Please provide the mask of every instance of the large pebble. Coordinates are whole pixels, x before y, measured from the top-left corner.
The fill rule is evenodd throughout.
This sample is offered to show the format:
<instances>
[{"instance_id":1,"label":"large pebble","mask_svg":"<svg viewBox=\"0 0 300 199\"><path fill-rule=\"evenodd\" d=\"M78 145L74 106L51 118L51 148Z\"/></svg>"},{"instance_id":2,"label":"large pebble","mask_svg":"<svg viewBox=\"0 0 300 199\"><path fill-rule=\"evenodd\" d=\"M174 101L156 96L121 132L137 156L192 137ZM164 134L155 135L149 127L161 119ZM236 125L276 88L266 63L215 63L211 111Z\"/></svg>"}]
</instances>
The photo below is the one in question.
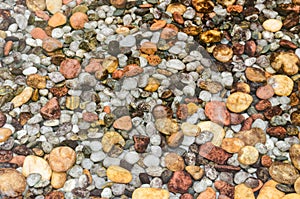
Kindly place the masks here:
<instances>
[{"instance_id":1,"label":"large pebble","mask_svg":"<svg viewBox=\"0 0 300 199\"><path fill-rule=\"evenodd\" d=\"M81 70L81 66L79 61L76 59L67 59L63 61L62 61L60 65L60 73L67 79L71 79L76 77L80 74Z\"/></svg>"},{"instance_id":2,"label":"large pebble","mask_svg":"<svg viewBox=\"0 0 300 199\"><path fill-rule=\"evenodd\" d=\"M274 75L268 79L268 84L272 86L276 95L281 96L289 96L291 93L293 89L294 83L292 79L285 75Z\"/></svg>"},{"instance_id":3,"label":"large pebble","mask_svg":"<svg viewBox=\"0 0 300 199\"><path fill-rule=\"evenodd\" d=\"M220 146L225 135L225 131L221 126L216 123L209 121L205 121L198 123L197 126L200 127L202 133L203 132L207 131L213 133L214 136L211 142L216 146Z\"/></svg>"},{"instance_id":4,"label":"large pebble","mask_svg":"<svg viewBox=\"0 0 300 199\"><path fill-rule=\"evenodd\" d=\"M67 179L67 174L63 172L53 172L52 175L51 180L51 184L53 188L58 189L63 187Z\"/></svg>"},{"instance_id":5,"label":"large pebble","mask_svg":"<svg viewBox=\"0 0 300 199\"><path fill-rule=\"evenodd\" d=\"M60 11L60 10L62 6L62 0L46 0L46 5L47 9L50 13L55 14L56 12Z\"/></svg>"},{"instance_id":6,"label":"large pebble","mask_svg":"<svg viewBox=\"0 0 300 199\"><path fill-rule=\"evenodd\" d=\"M201 130L199 126L191 124L187 122L183 122L181 125L181 129L183 134L187 136L191 136L196 137L201 133Z\"/></svg>"},{"instance_id":7,"label":"large pebble","mask_svg":"<svg viewBox=\"0 0 300 199\"><path fill-rule=\"evenodd\" d=\"M0 128L0 142L5 142L12 134L12 130L8 128Z\"/></svg>"},{"instance_id":8,"label":"large pebble","mask_svg":"<svg viewBox=\"0 0 300 199\"><path fill-rule=\"evenodd\" d=\"M70 18L70 24L72 28L78 30L78 29L82 29L84 28L84 24L88 21L88 17L85 13L79 12L77 12L73 14Z\"/></svg>"},{"instance_id":9,"label":"large pebble","mask_svg":"<svg viewBox=\"0 0 300 199\"><path fill-rule=\"evenodd\" d=\"M200 146L199 151L199 155L218 164L225 164L228 158L230 158L232 155L228 153L224 150L221 148L216 146L210 142L208 142Z\"/></svg>"},{"instance_id":10,"label":"large pebble","mask_svg":"<svg viewBox=\"0 0 300 199\"><path fill-rule=\"evenodd\" d=\"M222 148L226 151L230 153L235 153L239 152L241 148L245 146L245 144L241 139L237 138L224 138L222 142L221 147Z\"/></svg>"},{"instance_id":11,"label":"large pebble","mask_svg":"<svg viewBox=\"0 0 300 199\"><path fill-rule=\"evenodd\" d=\"M281 198L282 199L299 199L300 198L300 194L295 193L292 193L288 194Z\"/></svg>"},{"instance_id":12,"label":"large pebble","mask_svg":"<svg viewBox=\"0 0 300 199\"><path fill-rule=\"evenodd\" d=\"M251 128L250 130L240 131L239 133L235 134L235 138L236 137L242 140L245 144L246 145L254 146L255 144L260 143L264 144L266 141L266 134L261 128L257 128L257 127L255 128Z\"/></svg>"},{"instance_id":13,"label":"large pebble","mask_svg":"<svg viewBox=\"0 0 300 199\"><path fill-rule=\"evenodd\" d=\"M282 27L283 23L279 20L275 19L266 19L268 20L264 21L262 25L264 29L271 32L275 32L279 31Z\"/></svg>"},{"instance_id":14,"label":"large pebble","mask_svg":"<svg viewBox=\"0 0 300 199\"><path fill-rule=\"evenodd\" d=\"M18 107L24 104L29 101L33 93L33 88L29 87L26 87L21 93L13 98L11 102L13 103L14 107Z\"/></svg>"},{"instance_id":15,"label":"large pebble","mask_svg":"<svg viewBox=\"0 0 300 199\"><path fill-rule=\"evenodd\" d=\"M223 102L215 101L211 101L213 102L208 102L205 106L205 113L208 118L213 122L217 123L221 125L229 125L230 123L230 114L226 107L226 104Z\"/></svg>"},{"instance_id":16,"label":"large pebble","mask_svg":"<svg viewBox=\"0 0 300 199\"><path fill-rule=\"evenodd\" d=\"M26 0L26 4L29 10L33 11L36 12L34 11L44 10L46 8L46 4L45 0Z\"/></svg>"},{"instance_id":17,"label":"large pebble","mask_svg":"<svg viewBox=\"0 0 300 199\"><path fill-rule=\"evenodd\" d=\"M132 128L132 124L131 117L129 116L125 116L121 117L114 121L116 122L113 123L113 127L117 129L123 130L127 130L128 131Z\"/></svg>"},{"instance_id":18,"label":"large pebble","mask_svg":"<svg viewBox=\"0 0 300 199\"><path fill-rule=\"evenodd\" d=\"M176 193L186 193L188 189L189 189L193 182L189 174L184 171L175 171L173 175L168 183L168 187L169 191Z\"/></svg>"},{"instance_id":19,"label":"large pebble","mask_svg":"<svg viewBox=\"0 0 300 199\"><path fill-rule=\"evenodd\" d=\"M75 162L76 158L76 154L74 150L73 149L69 147L64 146L62 147L58 147L53 149L50 154L49 157L49 164L54 172L64 172L71 168Z\"/></svg>"},{"instance_id":20,"label":"large pebble","mask_svg":"<svg viewBox=\"0 0 300 199\"><path fill-rule=\"evenodd\" d=\"M50 180L52 172L52 171L47 161L40 157L32 155L28 155L30 156L26 156L26 157L23 164L22 172L25 177L26 177L30 174L35 173L39 173L42 177L43 180Z\"/></svg>"},{"instance_id":21,"label":"large pebble","mask_svg":"<svg viewBox=\"0 0 300 199\"><path fill-rule=\"evenodd\" d=\"M135 189L132 195L132 199L169 199L170 195L170 194L167 190L163 189L155 188L139 188Z\"/></svg>"},{"instance_id":22,"label":"large pebble","mask_svg":"<svg viewBox=\"0 0 300 199\"><path fill-rule=\"evenodd\" d=\"M255 147L251 146L244 146L243 149L242 147L238 153L238 160L241 164L245 165L249 165L253 164L258 160L259 154L259 153Z\"/></svg>"},{"instance_id":23,"label":"large pebble","mask_svg":"<svg viewBox=\"0 0 300 199\"><path fill-rule=\"evenodd\" d=\"M253 100L253 97L250 95L246 93L240 92L235 92L228 96L226 103L227 108L231 111L237 113L243 112L244 111L249 107Z\"/></svg>"},{"instance_id":24,"label":"large pebble","mask_svg":"<svg viewBox=\"0 0 300 199\"><path fill-rule=\"evenodd\" d=\"M61 115L61 110L59 104L59 103L56 97L55 97L51 99L40 109L40 113L44 119L50 119L50 120L54 119L58 119Z\"/></svg>"},{"instance_id":25,"label":"large pebble","mask_svg":"<svg viewBox=\"0 0 300 199\"><path fill-rule=\"evenodd\" d=\"M55 27L57 27L63 25L67 22L67 18L63 13L59 12L55 13L50 19L49 18L48 25L54 28Z\"/></svg>"},{"instance_id":26,"label":"large pebble","mask_svg":"<svg viewBox=\"0 0 300 199\"><path fill-rule=\"evenodd\" d=\"M294 144L290 147L289 151L290 157L293 164L299 171L300 169L300 144Z\"/></svg>"},{"instance_id":27,"label":"large pebble","mask_svg":"<svg viewBox=\"0 0 300 199\"><path fill-rule=\"evenodd\" d=\"M108 167L106 172L108 179L112 181L112 182L119 183L129 183L132 179L132 174L127 170L119 166L113 165L112 165Z\"/></svg>"},{"instance_id":28,"label":"large pebble","mask_svg":"<svg viewBox=\"0 0 300 199\"><path fill-rule=\"evenodd\" d=\"M276 188L277 182L273 180L269 180L271 181L266 182L261 189L258 196L257 195L257 199L281 199L285 194L277 189Z\"/></svg>"},{"instance_id":29,"label":"large pebble","mask_svg":"<svg viewBox=\"0 0 300 199\"><path fill-rule=\"evenodd\" d=\"M112 150L115 145L118 145L122 147L125 145L125 141L123 137L118 133L114 131L108 131L110 132L106 132L102 138L101 143L102 143L103 151L107 153Z\"/></svg>"},{"instance_id":30,"label":"large pebble","mask_svg":"<svg viewBox=\"0 0 300 199\"><path fill-rule=\"evenodd\" d=\"M234 195L234 199L255 199L254 193L253 192L251 188L246 186L245 184L238 184L240 185L236 185L235 188Z\"/></svg>"},{"instance_id":31,"label":"large pebble","mask_svg":"<svg viewBox=\"0 0 300 199\"><path fill-rule=\"evenodd\" d=\"M270 176L276 181L280 183L289 184L294 184L294 183L299 176L299 172L298 171L295 167L288 163L277 162L273 162L269 169Z\"/></svg>"},{"instance_id":32,"label":"large pebble","mask_svg":"<svg viewBox=\"0 0 300 199\"><path fill-rule=\"evenodd\" d=\"M184 161L182 157L175 153L168 153L165 157L165 164L168 169L172 171L178 171L183 170L185 166Z\"/></svg>"},{"instance_id":33,"label":"large pebble","mask_svg":"<svg viewBox=\"0 0 300 199\"><path fill-rule=\"evenodd\" d=\"M32 74L27 77L27 81L26 82L28 86L33 88L40 89L44 89L46 86L46 77L44 76L42 76L38 74Z\"/></svg>"},{"instance_id":34,"label":"large pebble","mask_svg":"<svg viewBox=\"0 0 300 199\"><path fill-rule=\"evenodd\" d=\"M1 168L0 171L0 196L2 196L4 198L10 197L9 198L13 197L17 197L21 195L25 190L26 186L26 181L23 175L16 170L15 169L7 168Z\"/></svg>"},{"instance_id":35,"label":"large pebble","mask_svg":"<svg viewBox=\"0 0 300 199\"><path fill-rule=\"evenodd\" d=\"M48 37L44 39L43 40L42 47L45 51L50 52L52 52L59 49L63 47L63 44L58 40L54 38Z\"/></svg>"}]
</instances>

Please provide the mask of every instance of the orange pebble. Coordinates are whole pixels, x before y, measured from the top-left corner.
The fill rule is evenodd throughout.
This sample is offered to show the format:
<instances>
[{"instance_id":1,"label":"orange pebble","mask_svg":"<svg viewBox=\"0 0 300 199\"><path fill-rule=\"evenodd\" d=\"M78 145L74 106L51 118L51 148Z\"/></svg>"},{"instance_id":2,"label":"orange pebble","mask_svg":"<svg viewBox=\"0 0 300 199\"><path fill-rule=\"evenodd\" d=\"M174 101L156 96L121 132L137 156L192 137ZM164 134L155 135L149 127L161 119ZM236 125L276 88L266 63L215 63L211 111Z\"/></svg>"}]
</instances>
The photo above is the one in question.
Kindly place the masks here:
<instances>
[{"instance_id":1,"label":"orange pebble","mask_svg":"<svg viewBox=\"0 0 300 199\"><path fill-rule=\"evenodd\" d=\"M111 106L104 106L103 111L108 114L111 112L110 107Z\"/></svg>"},{"instance_id":2,"label":"orange pebble","mask_svg":"<svg viewBox=\"0 0 300 199\"><path fill-rule=\"evenodd\" d=\"M78 29L82 29L84 28L84 24L88 21L88 17L85 13L79 12L77 12L73 14L70 18L70 24L74 30L75 29L78 30Z\"/></svg>"},{"instance_id":3,"label":"orange pebble","mask_svg":"<svg viewBox=\"0 0 300 199\"><path fill-rule=\"evenodd\" d=\"M40 18L46 21L48 21L50 17L49 16L45 11L39 10L37 11L35 11L35 15Z\"/></svg>"},{"instance_id":4,"label":"orange pebble","mask_svg":"<svg viewBox=\"0 0 300 199\"><path fill-rule=\"evenodd\" d=\"M30 33L32 37L32 38L36 39L40 39L42 40L48 37L48 36L45 31L41 28L35 28L33 29L32 29L31 33Z\"/></svg>"},{"instance_id":5,"label":"orange pebble","mask_svg":"<svg viewBox=\"0 0 300 199\"><path fill-rule=\"evenodd\" d=\"M12 41L7 41L4 48L4 56L10 55L9 54L10 50L12 49L13 43Z\"/></svg>"},{"instance_id":6,"label":"orange pebble","mask_svg":"<svg viewBox=\"0 0 300 199\"><path fill-rule=\"evenodd\" d=\"M112 74L112 78L117 79L121 79L124 75L124 71L122 70L115 70Z\"/></svg>"},{"instance_id":7,"label":"orange pebble","mask_svg":"<svg viewBox=\"0 0 300 199\"><path fill-rule=\"evenodd\" d=\"M12 161L11 159L9 163L13 163L18 165L19 166L23 166L24 161L26 156L18 155L19 156L14 156L12 159Z\"/></svg>"}]
</instances>

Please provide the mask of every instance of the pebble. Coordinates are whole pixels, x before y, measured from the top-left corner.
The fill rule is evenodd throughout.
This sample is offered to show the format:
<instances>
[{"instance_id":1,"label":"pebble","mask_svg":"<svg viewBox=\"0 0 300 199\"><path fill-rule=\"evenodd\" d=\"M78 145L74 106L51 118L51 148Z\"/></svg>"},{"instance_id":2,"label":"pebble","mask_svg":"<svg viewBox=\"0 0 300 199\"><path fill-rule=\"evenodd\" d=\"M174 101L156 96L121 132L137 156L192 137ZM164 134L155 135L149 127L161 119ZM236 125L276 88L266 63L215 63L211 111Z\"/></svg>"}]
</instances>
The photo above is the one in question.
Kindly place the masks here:
<instances>
[{"instance_id":1,"label":"pebble","mask_svg":"<svg viewBox=\"0 0 300 199\"><path fill-rule=\"evenodd\" d=\"M198 196L197 199L215 199L216 197L216 193L214 189L210 187L207 187L205 191L201 192Z\"/></svg>"},{"instance_id":2,"label":"pebble","mask_svg":"<svg viewBox=\"0 0 300 199\"><path fill-rule=\"evenodd\" d=\"M63 44L58 40L54 38L48 37L45 38L41 41L43 41L42 46L43 49L48 52L52 52L59 49L63 47Z\"/></svg>"},{"instance_id":3,"label":"pebble","mask_svg":"<svg viewBox=\"0 0 300 199\"><path fill-rule=\"evenodd\" d=\"M169 59L171 60L167 61L166 66L171 69L180 70L186 69L185 68L185 64L181 61L177 59Z\"/></svg>"},{"instance_id":4,"label":"pebble","mask_svg":"<svg viewBox=\"0 0 300 199\"><path fill-rule=\"evenodd\" d=\"M270 180L264 184L260 191L258 197L257 195L257 199L270 199L268 198L281 199L285 194L285 193L280 191L277 189L276 188L277 182L273 180Z\"/></svg>"},{"instance_id":5,"label":"pebble","mask_svg":"<svg viewBox=\"0 0 300 199\"><path fill-rule=\"evenodd\" d=\"M200 127L196 125L191 124L187 122L185 122L181 124L181 129L183 134L187 136L190 136L195 137L199 136L199 135L201 131Z\"/></svg>"},{"instance_id":6,"label":"pebble","mask_svg":"<svg viewBox=\"0 0 300 199\"><path fill-rule=\"evenodd\" d=\"M248 187L244 184L238 184L240 185L236 185L235 188L234 193L235 191L234 195L234 199L255 199L254 193L253 193L252 189Z\"/></svg>"},{"instance_id":7,"label":"pebble","mask_svg":"<svg viewBox=\"0 0 300 199\"><path fill-rule=\"evenodd\" d=\"M13 133L11 129L7 128L0 128L0 142L4 142L7 141L12 134Z\"/></svg>"},{"instance_id":8,"label":"pebble","mask_svg":"<svg viewBox=\"0 0 300 199\"><path fill-rule=\"evenodd\" d=\"M221 148L214 145L210 142L208 142L200 146L199 151L199 155L218 164L225 164L225 163L229 157L230 158L232 155L228 153L224 150Z\"/></svg>"},{"instance_id":9,"label":"pebble","mask_svg":"<svg viewBox=\"0 0 300 199\"><path fill-rule=\"evenodd\" d=\"M213 135L213 139L210 141L216 146L221 146L223 138L224 138L225 134L225 130L220 125L210 121L203 121L199 123L198 122L197 126L200 127L202 133L200 133L200 137L203 132L211 132Z\"/></svg>"},{"instance_id":10,"label":"pebble","mask_svg":"<svg viewBox=\"0 0 300 199\"><path fill-rule=\"evenodd\" d=\"M135 189L132 195L132 199L149 199L153 198L168 199L170 198L170 194L167 190L163 189L155 188L147 188L141 187L143 188L139 188Z\"/></svg>"},{"instance_id":11,"label":"pebble","mask_svg":"<svg viewBox=\"0 0 300 199\"><path fill-rule=\"evenodd\" d=\"M51 180L51 184L53 188L58 189L62 188L64 185L67 179L67 174L63 172L52 172Z\"/></svg>"},{"instance_id":12,"label":"pebble","mask_svg":"<svg viewBox=\"0 0 300 199\"><path fill-rule=\"evenodd\" d=\"M25 191L26 185L26 181L23 175L16 170L11 168L0 168L0 192L1 196L6 197L21 197L22 193Z\"/></svg>"},{"instance_id":13,"label":"pebble","mask_svg":"<svg viewBox=\"0 0 300 199\"><path fill-rule=\"evenodd\" d=\"M60 12L57 12L53 15L52 15L48 21L48 25L54 28L57 27L61 26L65 24L66 24L67 20L67 18L64 14Z\"/></svg>"},{"instance_id":14,"label":"pebble","mask_svg":"<svg viewBox=\"0 0 300 199\"><path fill-rule=\"evenodd\" d=\"M298 177L294 184L294 188L296 193L299 194L300 194L300 177Z\"/></svg>"},{"instance_id":15,"label":"pebble","mask_svg":"<svg viewBox=\"0 0 300 199\"><path fill-rule=\"evenodd\" d=\"M283 24L280 20L274 19L266 19L268 20L264 21L262 25L265 30L272 32L276 32L280 30L281 30Z\"/></svg>"},{"instance_id":16,"label":"pebble","mask_svg":"<svg viewBox=\"0 0 300 199\"><path fill-rule=\"evenodd\" d=\"M295 167L288 163L277 162L273 162L269 169L270 176L276 181L280 183L289 184L294 184L294 183L299 176L299 172L298 171Z\"/></svg>"},{"instance_id":17,"label":"pebble","mask_svg":"<svg viewBox=\"0 0 300 199\"><path fill-rule=\"evenodd\" d=\"M189 174L184 171L175 171L173 175L168 183L168 190L175 193L186 193L188 189L189 189L193 182Z\"/></svg>"},{"instance_id":18,"label":"pebble","mask_svg":"<svg viewBox=\"0 0 300 199\"><path fill-rule=\"evenodd\" d=\"M48 36L45 31L41 28L36 28L32 29L30 33L32 37L32 38L36 39L40 39L42 40L48 37ZM25 69L24 71L23 69L23 74L24 72L25 71L29 69Z\"/></svg>"},{"instance_id":19,"label":"pebble","mask_svg":"<svg viewBox=\"0 0 300 199\"><path fill-rule=\"evenodd\" d=\"M245 144L241 139L237 138L224 138L222 141L221 148L228 152L229 153L235 153L239 152L241 148L245 146Z\"/></svg>"},{"instance_id":20,"label":"pebble","mask_svg":"<svg viewBox=\"0 0 300 199\"><path fill-rule=\"evenodd\" d=\"M273 97L274 93L274 90L272 86L268 84L267 85L259 87L256 91L256 96L261 99L265 99L265 100L270 98Z\"/></svg>"},{"instance_id":21,"label":"pebble","mask_svg":"<svg viewBox=\"0 0 300 199\"><path fill-rule=\"evenodd\" d=\"M28 177L27 175L26 181L28 185L32 187L32 186L36 185L41 179L43 177L39 174L37 173L34 173L30 174Z\"/></svg>"},{"instance_id":22,"label":"pebble","mask_svg":"<svg viewBox=\"0 0 300 199\"><path fill-rule=\"evenodd\" d=\"M108 131L110 132L106 132L102 138L101 143L102 143L103 151L107 153L112 150L112 148L116 145L120 145L118 146L124 147L125 143L125 141L122 136L118 133L113 131Z\"/></svg>"},{"instance_id":23,"label":"pebble","mask_svg":"<svg viewBox=\"0 0 300 199\"><path fill-rule=\"evenodd\" d=\"M252 146L244 146L243 149L242 147L238 153L238 160L241 164L246 165L251 165L255 163L258 159L259 158L259 154L256 148Z\"/></svg>"},{"instance_id":24,"label":"pebble","mask_svg":"<svg viewBox=\"0 0 300 199\"><path fill-rule=\"evenodd\" d=\"M40 112L41 116L45 119L53 120L54 119L58 119L61 115L61 110L58 101L56 97L55 97L51 99L40 109Z\"/></svg>"},{"instance_id":25,"label":"pebble","mask_svg":"<svg viewBox=\"0 0 300 199\"><path fill-rule=\"evenodd\" d=\"M106 172L108 179L112 181L112 182L119 183L129 183L132 179L132 174L127 170L119 166L115 165L112 165L108 167Z\"/></svg>"},{"instance_id":26,"label":"pebble","mask_svg":"<svg viewBox=\"0 0 300 199\"><path fill-rule=\"evenodd\" d=\"M80 62L76 59L67 59L63 61L62 61L60 65L60 69L59 72L67 79L71 79L77 77L81 71L81 67Z\"/></svg>"},{"instance_id":27,"label":"pebble","mask_svg":"<svg viewBox=\"0 0 300 199\"><path fill-rule=\"evenodd\" d=\"M146 151L146 150L150 141L150 138L146 136L140 135L137 135L133 136L134 143L134 147L136 151L136 152L141 153L147 152Z\"/></svg>"},{"instance_id":28,"label":"pebble","mask_svg":"<svg viewBox=\"0 0 300 199\"><path fill-rule=\"evenodd\" d=\"M227 45L223 44L220 44L216 46L213 50L213 54L214 58L221 62L229 62L233 56L233 51L231 47Z\"/></svg>"},{"instance_id":29,"label":"pebble","mask_svg":"<svg viewBox=\"0 0 300 199\"><path fill-rule=\"evenodd\" d=\"M205 172L204 171L200 166L196 166L190 165L188 166L186 166L185 169L192 177L195 180L199 180L203 177Z\"/></svg>"},{"instance_id":30,"label":"pebble","mask_svg":"<svg viewBox=\"0 0 300 199\"><path fill-rule=\"evenodd\" d=\"M217 123L221 125L229 125L230 123L230 114L226 107L226 105L224 102L212 101L210 102L208 102L205 106L205 113L208 118L213 122Z\"/></svg>"},{"instance_id":31,"label":"pebble","mask_svg":"<svg viewBox=\"0 0 300 199\"><path fill-rule=\"evenodd\" d=\"M260 128L251 128L250 130L246 130L238 132L235 136L236 137L242 140L245 144L246 145L253 146L258 143L266 144L266 133Z\"/></svg>"},{"instance_id":32,"label":"pebble","mask_svg":"<svg viewBox=\"0 0 300 199\"><path fill-rule=\"evenodd\" d=\"M45 10L46 6L46 4L45 0L27 0L26 3L27 6L29 10L34 11L38 11Z\"/></svg>"},{"instance_id":33,"label":"pebble","mask_svg":"<svg viewBox=\"0 0 300 199\"><path fill-rule=\"evenodd\" d=\"M289 193L291 194L288 194L281 198L282 199L298 199L300 196L300 194L293 193Z\"/></svg>"},{"instance_id":34,"label":"pebble","mask_svg":"<svg viewBox=\"0 0 300 199\"><path fill-rule=\"evenodd\" d=\"M11 103L15 106L13 107L18 107L24 104L29 101L33 93L33 88L29 87L26 87L20 94L14 97L11 101Z\"/></svg>"},{"instance_id":35,"label":"pebble","mask_svg":"<svg viewBox=\"0 0 300 199\"><path fill-rule=\"evenodd\" d=\"M59 11L60 11L60 10L62 6L62 0L46 0L46 7L47 9L50 13L54 14Z\"/></svg>"},{"instance_id":36,"label":"pebble","mask_svg":"<svg viewBox=\"0 0 300 199\"><path fill-rule=\"evenodd\" d=\"M268 79L268 84L272 86L274 90L274 93L279 96L289 96L291 93L293 89L294 83L292 79L285 75L274 75Z\"/></svg>"},{"instance_id":37,"label":"pebble","mask_svg":"<svg viewBox=\"0 0 300 199\"><path fill-rule=\"evenodd\" d=\"M300 144L293 144L289 149L289 154L292 162L295 167L299 170L300 168L300 155L299 157Z\"/></svg>"},{"instance_id":38,"label":"pebble","mask_svg":"<svg viewBox=\"0 0 300 199\"><path fill-rule=\"evenodd\" d=\"M32 155L28 155L30 156L26 156L26 157L23 164L22 172L25 177L26 177L33 173L37 173L41 175L43 180L50 180L52 172L52 171L47 161L40 157Z\"/></svg>"},{"instance_id":39,"label":"pebble","mask_svg":"<svg viewBox=\"0 0 300 199\"><path fill-rule=\"evenodd\" d=\"M179 171L184 170L185 165L184 162L183 158L177 154L175 153L168 153L165 157L165 164L168 169L172 171Z\"/></svg>"},{"instance_id":40,"label":"pebble","mask_svg":"<svg viewBox=\"0 0 300 199\"><path fill-rule=\"evenodd\" d=\"M231 111L237 113L243 112L244 111L249 107L253 100L253 97L251 95L244 93L240 92L236 92L228 96L226 104L227 108Z\"/></svg>"},{"instance_id":41,"label":"pebble","mask_svg":"<svg viewBox=\"0 0 300 199\"><path fill-rule=\"evenodd\" d=\"M68 170L72 167L75 162L76 158L76 154L74 150L72 148L68 147L55 147L51 152L49 156L49 164L52 170L56 172L64 172Z\"/></svg>"}]
</instances>

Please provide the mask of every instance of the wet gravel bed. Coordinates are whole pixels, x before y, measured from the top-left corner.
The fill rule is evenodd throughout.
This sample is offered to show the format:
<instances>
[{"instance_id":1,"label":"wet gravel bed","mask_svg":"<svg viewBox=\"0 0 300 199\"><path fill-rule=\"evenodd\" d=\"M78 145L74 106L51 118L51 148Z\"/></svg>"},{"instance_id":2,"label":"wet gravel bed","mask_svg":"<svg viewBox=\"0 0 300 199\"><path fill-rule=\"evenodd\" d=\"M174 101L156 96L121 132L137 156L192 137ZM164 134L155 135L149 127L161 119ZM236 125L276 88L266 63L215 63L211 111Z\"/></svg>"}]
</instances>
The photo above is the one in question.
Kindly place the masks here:
<instances>
[{"instance_id":1,"label":"wet gravel bed","mask_svg":"<svg viewBox=\"0 0 300 199\"><path fill-rule=\"evenodd\" d=\"M300 91L299 77L300 55L299 20L300 0L177 0L127 0L0 0L0 198L69 199L77 198L104 199L112 198L155 199L271 199L300 199L300 137L299 133L300 117L299 105Z\"/></svg>"}]
</instances>

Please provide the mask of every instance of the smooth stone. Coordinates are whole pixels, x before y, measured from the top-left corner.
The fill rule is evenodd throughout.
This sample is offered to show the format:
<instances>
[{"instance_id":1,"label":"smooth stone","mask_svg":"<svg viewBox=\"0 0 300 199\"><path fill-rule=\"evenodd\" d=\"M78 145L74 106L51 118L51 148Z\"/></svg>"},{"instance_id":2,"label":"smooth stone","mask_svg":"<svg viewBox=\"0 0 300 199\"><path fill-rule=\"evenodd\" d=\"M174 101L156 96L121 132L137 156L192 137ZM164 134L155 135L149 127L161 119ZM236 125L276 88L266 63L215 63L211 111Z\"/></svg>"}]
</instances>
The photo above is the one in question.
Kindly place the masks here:
<instances>
[{"instance_id":1,"label":"smooth stone","mask_svg":"<svg viewBox=\"0 0 300 199\"><path fill-rule=\"evenodd\" d=\"M27 177L31 174L33 173L37 173L41 175L43 180L50 180L52 172L52 171L47 161L40 157L32 155L28 155L30 156L26 156L26 157L23 164L22 172L25 177Z\"/></svg>"},{"instance_id":2,"label":"smooth stone","mask_svg":"<svg viewBox=\"0 0 300 199\"><path fill-rule=\"evenodd\" d=\"M282 199L299 199L300 198L300 194L295 193L292 193L288 194L281 198Z\"/></svg>"},{"instance_id":3,"label":"smooth stone","mask_svg":"<svg viewBox=\"0 0 300 199\"><path fill-rule=\"evenodd\" d=\"M38 173L31 173L30 175L29 173L29 177L28 175L26 181L28 185L32 187L33 186L35 185L41 180L42 176Z\"/></svg>"},{"instance_id":4,"label":"smooth stone","mask_svg":"<svg viewBox=\"0 0 300 199\"><path fill-rule=\"evenodd\" d=\"M132 199L169 199L170 195L170 194L167 190L158 188L138 188L136 189L135 189L132 195Z\"/></svg>"},{"instance_id":5,"label":"smooth stone","mask_svg":"<svg viewBox=\"0 0 300 199\"><path fill-rule=\"evenodd\" d=\"M216 123L209 121L204 121L197 124L198 127L200 127L201 131L202 132L206 131L210 132L214 134L214 136L211 142L216 146L220 146L225 135L225 131L221 126Z\"/></svg>"},{"instance_id":6,"label":"smooth stone","mask_svg":"<svg viewBox=\"0 0 300 199\"><path fill-rule=\"evenodd\" d=\"M281 199L285 194L285 193L280 191L277 189L276 188L277 182L273 180L269 180L271 181L266 182L261 189L258 196L257 195L257 199Z\"/></svg>"},{"instance_id":7,"label":"smooth stone","mask_svg":"<svg viewBox=\"0 0 300 199\"><path fill-rule=\"evenodd\" d=\"M294 144L290 147L289 151L290 157L293 164L299 171L300 169L300 144Z\"/></svg>"},{"instance_id":8,"label":"smooth stone","mask_svg":"<svg viewBox=\"0 0 300 199\"><path fill-rule=\"evenodd\" d=\"M16 197L21 196L21 194L25 191L26 185L26 181L24 177L21 173L14 169L8 168L1 168L0 171L0 196L3 196L3 198L7 198L7 197L11 198L12 197Z\"/></svg>"},{"instance_id":9,"label":"smooth stone","mask_svg":"<svg viewBox=\"0 0 300 199\"><path fill-rule=\"evenodd\" d=\"M56 12L60 11L60 10L62 6L62 0L46 0L46 5L47 9L50 13L55 14Z\"/></svg>"},{"instance_id":10,"label":"smooth stone","mask_svg":"<svg viewBox=\"0 0 300 199\"><path fill-rule=\"evenodd\" d=\"M291 93L293 89L294 85L294 83L292 79L285 75L273 75L267 80L268 84L272 86L276 95L281 96L289 96Z\"/></svg>"},{"instance_id":11,"label":"smooth stone","mask_svg":"<svg viewBox=\"0 0 300 199\"><path fill-rule=\"evenodd\" d=\"M250 187L248 187L244 184L240 184L235 186L234 195L234 199L255 199L255 197L253 191Z\"/></svg>"},{"instance_id":12,"label":"smooth stone","mask_svg":"<svg viewBox=\"0 0 300 199\"><path fill-rule=\"evenodd\" d=\"M279 20L275 19L266 19L268 20L264 21L262 25L264 29L271 32L275 32L279 31L282 27L283 23Z\"/></svg>"},{"instance_id":13,"label":"smooth stone","mask_svg":"<svg viewBox=\"0 0 300 199\"><path fill-rule=\"evenodd\" d=\"M108 179L112 181L112 182L119 183L129 183L132 179L132 174L127 170L119 166L113 165L112 165L108 167L106 172Z\"/></svg>"},{"instance_id":14,"label":"smooth stone","mask_svg":"<svg viewBox=\"0 0 300 199\"><path fill-rule=\"evenodd\" d=\"M74 150L72 148L64 146L65 147L60 147L54 148L51 152L49 156L49 164L54 172L64 172L71 168L75 162L76 158L76 154Z\"/></svg>"},{"instance_id":15,"label":"smooth stone","mask_svg":"<svg viewBox=\"0 0 300 199\"><path fill-rule=\"evenodd\" d=\"M58 189L63 187L67 179L67 174L62 172L53 172L52 175L51 180L51 184L53 188Z\"/></svg>"},{"instance_id":16,"label":"smooth stone","mask_svg":"<svg viewBox=\"0 0 300 199\"><path fill-rule=\"evenodd\" d=\"M5 142L7 139L8 141L8 139L12 134L12 130L8 128L0 128L0 142Z\"/></svg>"},{"instance_id":17,"label":"smooth stone","mask_svg":"<svg viewBox=\"0 0 300 199\"><path fill-rule=\"evenodd\" d=\"M30 87L26 87L20 94L16 96L12 99L11 103L13 103L14 107L18 107L24 104L29 101L33 93L33 91L34 89Z\"/></svg>"},{"instance_id":18,"label":"smooth stone","mask_svg":"<svg viewBox=\"0 0 300 199\"><path fill-rule=\"evenodd\" d=\"M187 122L183 122L181 125L181 129L183 134L187 136L191 136L195 137L199 136L199 135L201 132L201 130L199 126L191 124Z\"/></svg>"},{"instance_id":19,"label":"smooth stone","mask_svg":"<svg viewBox=\"0 0 300 199\"><path fill-rule=\"evenodd\" d=\"M269 173L272 178L276 181L280 183L287 184L294 184L294 183L297 179L299 176L299 172L295 167L288 163L277 162L273 162L269 169Z\"/></svg>"}]
</instances>

